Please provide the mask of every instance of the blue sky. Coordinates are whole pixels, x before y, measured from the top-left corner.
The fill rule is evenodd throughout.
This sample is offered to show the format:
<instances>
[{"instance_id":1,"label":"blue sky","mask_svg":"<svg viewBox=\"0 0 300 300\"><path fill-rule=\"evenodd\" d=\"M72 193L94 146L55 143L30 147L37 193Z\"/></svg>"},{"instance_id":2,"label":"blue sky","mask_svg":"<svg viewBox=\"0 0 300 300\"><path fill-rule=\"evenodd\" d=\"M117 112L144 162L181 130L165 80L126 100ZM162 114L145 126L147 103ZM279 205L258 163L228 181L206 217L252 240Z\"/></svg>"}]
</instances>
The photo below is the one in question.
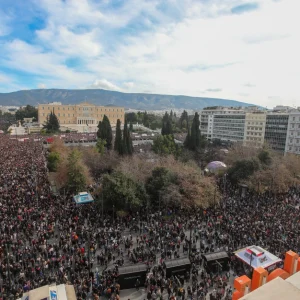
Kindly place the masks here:
<instances>
[{"instance_id":1,"label":"blue sky","mask_svg":"<svg viewBox=\"0 0 300 300\"><path fill-rule=\"evenodd\" d=\"M8 92L24 89L49 88L99 88L129 92L145 92L234 99L272 107L279 104L283 105L300 106L300 93L298 87L300 80L300 36L298 32L300 27L300 0L260 0L256 1L236 0L50 0L0 0L0 92Z\"/></svg>"}]
</instances>

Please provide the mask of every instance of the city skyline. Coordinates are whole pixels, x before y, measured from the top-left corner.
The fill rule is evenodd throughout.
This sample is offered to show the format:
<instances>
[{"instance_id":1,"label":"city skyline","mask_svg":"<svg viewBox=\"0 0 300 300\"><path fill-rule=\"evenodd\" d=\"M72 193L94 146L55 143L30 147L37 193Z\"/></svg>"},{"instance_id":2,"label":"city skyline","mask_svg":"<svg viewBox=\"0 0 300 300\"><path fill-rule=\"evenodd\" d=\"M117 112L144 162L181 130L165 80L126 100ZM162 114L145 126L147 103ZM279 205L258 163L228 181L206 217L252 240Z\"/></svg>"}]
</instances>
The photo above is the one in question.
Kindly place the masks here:
<instances>
[{"instance_id":1,"label":"city skyline","mask_svg":"<svg viewBox=\"0 0 300 300\"><path fill-rule=\"evenodd\" d=\"M0 0L0 92L9 92L26 89L47 88L83 89L88 88L99 88L127 92L183 95L229 99L252 103L270 108L277 105L299 106L300 95L297 86L299 80L300 70L298 55L300 48L300 38L297 32L300 22L297 16L300 5L298 0L267 0L253 1L235 0L187 1L167 0L163 1L131 0L126 1L50 0L9 1Z\"/></svg>"}]
</instances>

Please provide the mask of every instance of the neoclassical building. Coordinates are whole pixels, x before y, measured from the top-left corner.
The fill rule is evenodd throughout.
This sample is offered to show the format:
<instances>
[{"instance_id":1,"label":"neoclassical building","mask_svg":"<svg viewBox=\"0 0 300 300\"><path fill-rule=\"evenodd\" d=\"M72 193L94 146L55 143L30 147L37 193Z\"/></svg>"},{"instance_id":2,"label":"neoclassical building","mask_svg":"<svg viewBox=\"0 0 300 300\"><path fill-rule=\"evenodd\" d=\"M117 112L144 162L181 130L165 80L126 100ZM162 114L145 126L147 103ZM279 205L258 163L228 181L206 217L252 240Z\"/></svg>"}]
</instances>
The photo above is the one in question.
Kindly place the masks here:
<instances>
[{"instance_id":1,"label":"neoclassical building","mask_svg":"<svg viewBox=\"0 0 300 300\"><path fill-rule=\"evenodd\" d=\"M102 120L104 115L108 117L112 126L114 126L119 118L123 124L125 115L123 107L107 106L98 106L85 102L75 105L63 105L59 102L55 102L47 104L38 104L38 119L40 126L46 122L47 118L51 111L54 112L59 120L61 128L73 130L77 130L79 132L93 132L97 131L97 127L98 123Z\"/></svg>"}]
</instances>

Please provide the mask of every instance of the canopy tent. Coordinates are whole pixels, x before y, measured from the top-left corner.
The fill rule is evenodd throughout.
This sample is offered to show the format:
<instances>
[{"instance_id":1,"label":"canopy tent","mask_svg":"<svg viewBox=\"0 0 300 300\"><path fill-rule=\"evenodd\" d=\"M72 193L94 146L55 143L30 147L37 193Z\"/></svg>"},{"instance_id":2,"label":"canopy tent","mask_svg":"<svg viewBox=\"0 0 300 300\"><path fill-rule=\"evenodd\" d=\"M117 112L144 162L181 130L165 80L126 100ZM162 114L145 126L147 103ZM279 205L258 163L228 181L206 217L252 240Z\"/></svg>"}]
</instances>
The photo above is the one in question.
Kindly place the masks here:
<instances>
[{"instance_id":1,"label":"canopy tent","mask_svg":"<svg viewBox=\"0 0 300 300\"><path fill-rule=\"evenodd\" d=\"M204 259L204 266L207 271L215 273L222 271L228 271L229 269L229 262L230 260L228 255L227 252L223 251L218 251L220 252L214 252L210 253L202 254L202 256Z\"/></svg>"},{"instance_id":2,"label":"canopy tent","mask_svg":"<svg viewBox=\"0 0 300 300\"><path fill-rule=\"evenodd\" d=\"M235 256L254 269L254 268L261 267L266 269L270 271L275 267L277 263L282 262L282 260L266 250L258 246L253 245L248 247L235 251Z\"/></svg>"},{"instance_id":3,"label":"canopy tent","mask_svg":"<svg viewBox=\"0 0 300 300\"><path fill-rule=\"evenodd\" d=\"M206 167L205 170L206 172L215 173L219 171L220 170L225 169L227 168L226 164L220 161L214 161L210 162Z\"/></svg>"},{"instance_id":4,"label":"canopy tent","mask_svg":"<svg viewBox=\"0 0 300 300\"><path fill-rule=\"evenodd\" d=\"M94 200L91 194L87 192L83 192L79 193L80 194L74 196L73 198L76 204L84 204L89 203L94 201Z\"/></svg>"}]
</instances>

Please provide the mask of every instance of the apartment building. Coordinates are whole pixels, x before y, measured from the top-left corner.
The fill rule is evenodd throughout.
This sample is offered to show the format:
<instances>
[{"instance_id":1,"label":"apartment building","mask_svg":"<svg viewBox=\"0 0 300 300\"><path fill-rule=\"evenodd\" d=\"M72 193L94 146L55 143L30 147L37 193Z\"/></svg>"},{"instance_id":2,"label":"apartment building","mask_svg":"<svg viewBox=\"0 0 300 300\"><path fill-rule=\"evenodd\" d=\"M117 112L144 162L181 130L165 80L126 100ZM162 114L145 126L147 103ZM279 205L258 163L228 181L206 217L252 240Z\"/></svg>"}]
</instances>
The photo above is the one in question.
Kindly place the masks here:
<instances>
[{"instance_id":1,"label":"apartment building","mask_svg":"<svg viewBox=\"0 0 300 300\"><path fill-rule=\"evenodd\" d=\"M245 114L245 118L244 137L244 145L251 145L255 147L261 147L264 143L265 130L266 122L266 113L262 111L256 111L254 112Z\"/></svg>"},{"instance_id":2,"label":"apartment building","mask_svg":"<svg viewBox=\"0 0 300 300\"><path fill-rule=\"evenodd\" d=\"M38 104L38 119L40 126L46 122L47 118L51 111L55 113L60 123L60 126L65 129L76 130L79 132L93 132L97 131L97 127L98 123L102 120L104 115L108 117L110 121L112 126L114 126L119 118L123 124L125 115L123 107L107 106L98 106L85 102L75 105L63 105L59 102L55 102L47 104Z\"/></svg>"},{"instance_id":3,"label":"apartment building","mask_svg":"<svg viewBox=\"0 0 300 300\"><path fill-rule=\"evenodd\" d=\"M300 154L300 110L296 110L298 111L291 112L289 115L287 131L286 142L285 149L285 153L289 153Z\"/></svg>"}]
</instances>

